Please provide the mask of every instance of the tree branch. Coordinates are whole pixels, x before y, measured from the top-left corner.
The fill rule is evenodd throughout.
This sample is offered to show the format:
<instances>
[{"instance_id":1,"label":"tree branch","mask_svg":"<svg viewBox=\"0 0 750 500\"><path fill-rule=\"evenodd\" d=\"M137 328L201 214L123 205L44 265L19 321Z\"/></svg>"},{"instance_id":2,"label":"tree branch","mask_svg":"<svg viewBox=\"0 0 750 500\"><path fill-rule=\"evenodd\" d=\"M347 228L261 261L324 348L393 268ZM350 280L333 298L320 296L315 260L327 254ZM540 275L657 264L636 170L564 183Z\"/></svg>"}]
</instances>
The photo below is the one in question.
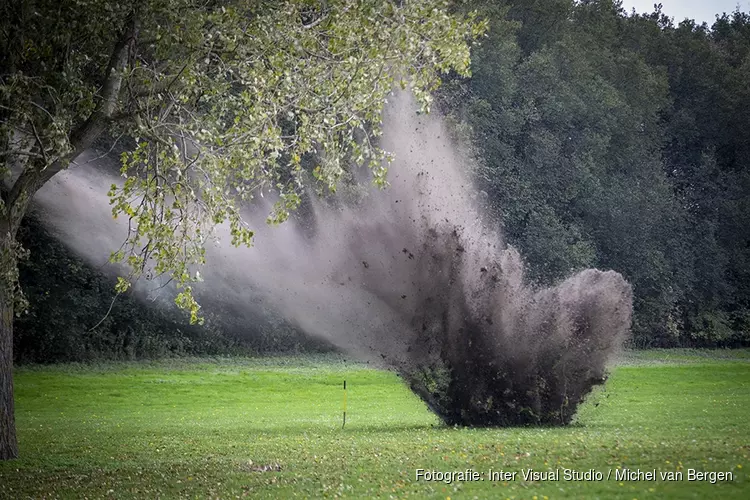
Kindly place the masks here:
<instances>
[{"instance_id":1,"label":"tree branch","mask_svg":"<svg viewBox=\"0 0 750 500\"><path fill-rule=\"evenodd\" d=\"M23 215L27 201L31 196L57 173L67 167L69 163L90 147L106 128L116 108L125 71L129 58L129 53L138 35L138 24L135 14L131 13L126 22L126 26L116 43L107 66L102 87L101 99L88 119L72 132L69 139L72 149L70 153L49 164L37 161L29 162L8 193L6 201L9 216L13 219ZM39 144L40 150L44 153L43 145ZM17 206L22 199L26 201Z\"/></svg>"},{"instance_id":2,"label":"tree branch","mask_svg":"<svg viewBox=\"0 0 750 500\"><path fill-rule=\"evenodd\" d=\"M128 63L130 51L135 42L138 32L138 23L133 13L128 18L126 27L118 40L109 62L102 90L101 99L96 108L89 118L75 130L71 133L70 141L74 151L70 157L74 158L90 146L105 129L108 121L112 116L116 108L123 79L123 75Z\"/></svg>"}]
</instances>

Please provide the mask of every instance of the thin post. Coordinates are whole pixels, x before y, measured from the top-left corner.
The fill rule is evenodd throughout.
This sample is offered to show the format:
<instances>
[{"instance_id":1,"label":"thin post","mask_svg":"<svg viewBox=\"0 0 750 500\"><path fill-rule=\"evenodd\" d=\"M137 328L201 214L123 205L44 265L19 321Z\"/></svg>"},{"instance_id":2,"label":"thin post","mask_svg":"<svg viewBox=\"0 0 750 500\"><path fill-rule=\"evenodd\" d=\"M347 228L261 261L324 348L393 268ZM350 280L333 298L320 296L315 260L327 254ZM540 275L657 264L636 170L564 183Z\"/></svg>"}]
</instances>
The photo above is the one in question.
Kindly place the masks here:
<instances>
[{"instance_id":1,"label":"thin post","mask_svg":"<svg viewBox=\"0 0 750 500\"><path fill-rule=\"evenodd\" d=\"M345 426L346 422L346 411L347 399L346 386L346 382L344 379L343 388L344 389L343 396L343 419L342 430Z\"/></svg>"}]
</instances>

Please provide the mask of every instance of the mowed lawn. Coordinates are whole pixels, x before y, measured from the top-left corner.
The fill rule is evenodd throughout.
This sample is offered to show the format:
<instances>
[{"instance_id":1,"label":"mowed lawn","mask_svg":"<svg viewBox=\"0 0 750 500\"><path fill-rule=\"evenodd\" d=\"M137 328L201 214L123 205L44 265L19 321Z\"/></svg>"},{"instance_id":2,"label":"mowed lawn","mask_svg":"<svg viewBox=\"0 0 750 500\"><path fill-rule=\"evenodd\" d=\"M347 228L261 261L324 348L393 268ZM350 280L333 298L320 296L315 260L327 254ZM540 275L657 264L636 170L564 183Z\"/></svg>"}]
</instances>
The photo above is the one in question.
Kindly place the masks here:
<instances>
[{"instance_id":1,"label":"mowed lawn","mask_svg":"<svg viewBox=\"0 0 750 500\"><path fill-rule=\"evenodd\" d=\"M16 370L17 420L22 458L0 464L0 498L281 498L285 497L476 498L750 498L750 350L733 351L653 351L629 354L615 366L606 387L592 394L573 425L566 428L470 429L444 427L395 375L335 356L169 361L81 366L22 367ZM477 470L484 480L447 482L415 480L415 469L446 471ZM683 481L631 481L614 479L619 467L661 472L683 472ZM733 473L732 481L687 481L688 469ZM560 471L559 481L525 481L521 472L526 469ZM593 469L605 477L598 481L566 481L564 468L582 474ZM347 380L348 408L346 428L342 429L342 381ZM489 470L516 472L515 480L489 480Z\"/></svg>"}]
</instances>

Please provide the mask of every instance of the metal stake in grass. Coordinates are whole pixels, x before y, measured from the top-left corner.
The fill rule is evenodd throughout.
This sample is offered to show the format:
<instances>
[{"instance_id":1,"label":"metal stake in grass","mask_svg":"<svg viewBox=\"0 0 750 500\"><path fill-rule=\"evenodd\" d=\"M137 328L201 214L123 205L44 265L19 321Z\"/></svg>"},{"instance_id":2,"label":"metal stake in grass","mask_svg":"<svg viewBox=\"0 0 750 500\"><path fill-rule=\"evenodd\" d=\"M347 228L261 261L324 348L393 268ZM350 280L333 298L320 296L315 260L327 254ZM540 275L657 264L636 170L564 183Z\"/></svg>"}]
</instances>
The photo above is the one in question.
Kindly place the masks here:
<instances>
[{"instance_id":1,"label":"metal stake in grass","mask_svg":"<svg viewBox=\"0 0 750 500\"><path fill-rule=\"evenodd\" d=\"M342 430L345 426L346 420L346 409L347 399L346 386L346 382L344 379L343 388L344 389L343 396L343 419Z\"/></svg>"}]
</instances>

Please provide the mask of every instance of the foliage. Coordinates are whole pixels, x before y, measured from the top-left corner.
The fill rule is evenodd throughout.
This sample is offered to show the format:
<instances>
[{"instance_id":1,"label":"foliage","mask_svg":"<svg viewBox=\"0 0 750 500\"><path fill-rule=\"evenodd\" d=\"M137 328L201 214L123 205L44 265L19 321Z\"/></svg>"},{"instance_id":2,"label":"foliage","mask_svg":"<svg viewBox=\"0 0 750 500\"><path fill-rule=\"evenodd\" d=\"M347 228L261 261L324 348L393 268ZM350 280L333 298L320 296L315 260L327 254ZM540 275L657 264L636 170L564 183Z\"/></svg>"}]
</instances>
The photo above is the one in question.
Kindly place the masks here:
<instances>
[{"instance_id":1,"label":"foliage","mask_svg":"<svg viewBox=\"0 0 750 500\"><path fill-rule=\"evenodd\" d=\"M699 497L747 498L749 455L747 447L750 375L749 351L732 351L732 360L724 352L671 350L628 354L626 363L615 368L605 390L591 396L575 425L564 428L475 429L444 427L394 375L332 357L172 360L155 362L23 367L17 370L19 436L23 447L22 459L0 464L0 494L3 498L56 497L64 498L239 497L266 498L344 496L350 498L396 497L433 498L533 498L668 498ZM560 469L612 471L618 468L664 471L732 471L732 482L662 481L522 481L521 468L542 471ZM444 471L475 470L485 474L485 481L430 482L414 480L416 468ZM489 469L517 472L514 481L489 481L486 474ZM346 428L341 429L342 380L347 380L348 407ZM281 470L263 471L263 467L278 464Z\"/></svg>"},{"instance_id":2,"label":"foliage","mask_svg":"<svg viewBox=\"0 0 750 500\"><path fill-rule=\"evenodd\" d=\"M478 179L510 242L521 248L535 282L548 285L586 266L618 270L635 286L634 344L639 346L734 345L750 342L747 320L750 307L750 244L746 218L750 216L747 109L749 105L750 16L740 12L720 17L712 28L687 22L676 27L657 9L654 13L628 17L616 1L573 2L566 0L513 0L500 4L478 0L468 4L490 20L487 41L473 52L473 76L469 79L452 79L439 96L440 107L470 129L479 166Z\"/></svg>"}]
</instances>

